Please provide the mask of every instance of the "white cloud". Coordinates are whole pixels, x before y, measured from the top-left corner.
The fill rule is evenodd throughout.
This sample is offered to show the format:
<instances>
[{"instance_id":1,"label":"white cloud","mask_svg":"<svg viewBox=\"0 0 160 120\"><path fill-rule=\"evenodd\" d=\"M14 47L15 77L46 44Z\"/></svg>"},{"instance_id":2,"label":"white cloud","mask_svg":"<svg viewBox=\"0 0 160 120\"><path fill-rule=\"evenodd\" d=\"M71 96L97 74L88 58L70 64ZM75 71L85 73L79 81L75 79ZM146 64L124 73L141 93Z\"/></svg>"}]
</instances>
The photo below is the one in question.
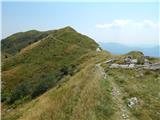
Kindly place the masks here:
<instances>
[{"instance_id":1,"label":"white cloud","mask_svg":"<svg viewBox=\"0 0 160 120\"><path fill-rule=\"evenodd\" d=\"M116 19L109 23L101 24L97 24L95 28L96 32L97 39L104 42L115 42L131 44L157 44L159 40L159 34L160 34L158 30L160 27L160 22L155 22L151 20L147 20L147 19L142 21L138 21L127 19Z\"/></svg>"},{"instance_id":2,"label":"white cloud","mask_svg":"<svg viewBox=\"0 0 160 120\"><path fill-rule=\"evenodd\" d=\"M125 19L127 20L120 19L116 19L118 20L113 20L113 22L112 23L102 24L97 24L96 27L99 28L108 28L118 26L116 27L120 26L123 26L129 24L131 22L133 21L131 20L129 20Z\"/></svg>"},{"instance_id":3,"label":"white cloud","mask_svg":"<svg viewBox=\"0 0 160 120\"><path fill-rule=\"evenodd\" d=\"M112 24L97 24L96 27L99 28L108 28L112 26Z\"/></svg>"},{"instance_id":4,"label":"white cloud","mask_svg":"<svg viewBox=\"0 0 160 120\"><path fill-rule=\"evenodd\" d=\"M105 28L120 27L126 27L124 26L132 27L130 26L134 27L132 26L136 27L148 28L152 27L150 28L157 27L158 27L158 23L154 23L153 21L149 20L145 20L141 22L137 22L133 20L127 19L115 19L117 20L113 20L111 23L99 24L96 25L96 28Z\"/></svg>"},{"instance_id":5,"label":"white cloud","mask_svg":"<svg viewBox=\"0 0 160 120\"><path fill-rule=\"evenodd\" d=\"M113 23L113 25L121 26L126 25L132 22L132 20L128 20L118 19L119 20L114 20Z\"/></svg>"},{"instance_id":6,"label":"white cloud","mask_svg":"<svg viewBox=\"0 0 160 120\"><path fill-rule=\"evenodd\" d=\"M158 23L154 23L153 21L149 20L145 20L142 22L135 22L135 25L139 26L137 27L148 28L153 28L158 27Z\"/></svg>"}]
</instances>

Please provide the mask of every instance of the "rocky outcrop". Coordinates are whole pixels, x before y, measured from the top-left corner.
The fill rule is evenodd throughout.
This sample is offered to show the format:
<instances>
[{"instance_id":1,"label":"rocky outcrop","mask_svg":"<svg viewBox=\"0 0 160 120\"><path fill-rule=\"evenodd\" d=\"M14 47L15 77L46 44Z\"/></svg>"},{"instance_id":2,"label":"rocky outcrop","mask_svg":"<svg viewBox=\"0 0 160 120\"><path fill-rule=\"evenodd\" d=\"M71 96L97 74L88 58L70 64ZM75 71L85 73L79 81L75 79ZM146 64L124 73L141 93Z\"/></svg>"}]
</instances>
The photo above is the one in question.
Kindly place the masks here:
<instances>
[{"instance_id":1,"label":"rocky outcrop","mask_svg":"<svg viewBox=\"0 0 160 120\"><path fill-rule=\"evenodd\" d=\"M109 68L119 68L134 69L132 68L140 69L138 68L142 69L145 69L156 70L160 69L160 63L151 63L148 59L144 59L144 63L138 64L138 59L133 59L130 57L128 57L124 59L124 63L120 64L115 63L115 61L118 61L118 59L112 58L104 62L104 64L110 64Z\"/></svg>"},{"instance_id":2,"label":"rocky outcrop","mask_svg":"<svg viewBox=\"0 0 160 120\"><path fill-rule=\"evenodd\" d=\"M139 69L137 68L145 69L156 70L160 69L160 63L150 64L141 65L131 64L127 65L129 64L116 64L114 63L110 65L109 68L120 68L133 69L134 68Z\"/></svg>"}]
</instances>

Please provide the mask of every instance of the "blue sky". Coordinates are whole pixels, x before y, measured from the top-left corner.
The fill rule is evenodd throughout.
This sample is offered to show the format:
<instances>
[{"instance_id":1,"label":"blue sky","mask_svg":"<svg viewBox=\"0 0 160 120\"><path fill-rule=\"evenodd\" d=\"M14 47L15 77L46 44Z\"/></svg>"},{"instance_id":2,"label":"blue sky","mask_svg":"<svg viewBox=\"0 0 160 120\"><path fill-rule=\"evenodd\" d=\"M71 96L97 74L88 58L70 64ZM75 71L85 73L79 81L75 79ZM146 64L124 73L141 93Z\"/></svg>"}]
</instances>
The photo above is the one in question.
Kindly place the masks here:
<instances>
[{"instance_id":1,"label":"blue sky","mask_svg":"<svg viewBox=\"0 0 160 120\"><path fill-rule=\"evenodd\" d=\"M119 3L115 2L101 3L96 2L94 3L88 2L90 3L56 2L3 2L2 7L2 37L4 38L14 33L28 30L35 29L42 31L46 30L55 29L67 26L71 26L77 30L77 31L87 35L94 39L98 42L115 42L124 44L129 45L155 45L159 44L158 27L160 22L158 17L159 15L159 9L157 3L146 3L142 2L132 3L123 2Z\"/></svg>"}]
</instances>

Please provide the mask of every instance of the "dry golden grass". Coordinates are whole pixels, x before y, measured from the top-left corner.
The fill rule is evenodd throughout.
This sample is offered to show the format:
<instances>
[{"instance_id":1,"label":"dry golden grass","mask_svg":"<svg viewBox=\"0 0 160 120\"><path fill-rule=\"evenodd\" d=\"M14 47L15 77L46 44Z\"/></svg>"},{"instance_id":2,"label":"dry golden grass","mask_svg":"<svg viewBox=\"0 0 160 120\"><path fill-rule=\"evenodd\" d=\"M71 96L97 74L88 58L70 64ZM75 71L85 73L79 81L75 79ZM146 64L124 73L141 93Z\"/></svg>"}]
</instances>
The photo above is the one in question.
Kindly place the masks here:
<instances>
[{"instance_id":1,"label":"dry golden grass","mask_svg":"<svg viewBox=\"0 0 160 120\"><path fill-rule=\"evenodd\" d=\"M14 81L15 75L16 77L17 75L17 71L19 71L21 69L22 65L19 65L15 67L6 71L3 71L2 73L2 77L4 86L2 87L6 87L7 85L7 89L10 88L12 88L14 84L12 82L16 82L19 83L20 81L20 79L17 79L17 81ZM9 80L9 77L12 81L13 80L11 83ZM18 82L18 80L19 80L19 81Z\"/></svg>"},{"instance_id":2,"label":"dry golden grass","mask_svg":"<svg viewBox=\"0 0 160 120\"><path fill-rule=\"evenodd\" d=\"M112 57L104 52L96 53L91 53L83 56L79 61L80 63L82 62L84 64L80 64L80 71L73 76L67 76L55 87L51 89L44 94L30 102L18 107L7 115L12 119L3 119L6 120L17 120L15 119L24 120L122 120L123 111L119 109L124 107L128 115L130 120L135 120L144 119L149 120L153 118L156 120L157 116L154 112L157 108L158 111L159 102L155 99L157 94L159 76L153 80L154 76L157 76L156 72L150 72L145 75L145 71L142 70L138 71L118 69L111 69L107 71L108 76L104 79L100 69L95 68L95 64L103 62ZM139 101L139 105L135 110L127 107L127 98L133 97L136 96ZM121 96L114 97L113 99L112 92L113 87L118 88L121 92ZM150 106L147 106L149 99L153 108L147 109ZM142 71L144 75L140 77L135 76ZM17 115L17 118L13 119L12 118ZM142 86L147 87L142 89ZM140 114L142 116L136 116Z\"/></svg>"},{"instance_id":3,"label":"dry golden grass","mask_svg":"<svg viewBox=\"0 0 160 120\"><path fill-rule=\"evenodd\" d=\"M70 101L70 99L78 97L84 86L85 87L87 84L87 82L90 82L91 78L88 77L92 77L91 74L87 74L88 72L86 71L90 71L91 67L89 66L87 67L76 75L72 77L71 78L70 80L65 83L60 87L59 88L55 88L50 91L44 95L40 97L38 102L30 111L32 112L27 112L19 119L26 120L32 120L32 119L36 120L49 119L47 120L61 119L65 118L67 115L65 112L65 107L69 107ZM70 109L72 109L71 107Z\"/></svg>"},{"instance_id":4,"label":"dry golden grass","mask_svg":"<svg viewBox=\"0 0 160 120\"><path fill-rule=\"evenodd\" d=\"M23 54L28 51L31 50L37 46L38 46L41 41L42 40L40 40L36 42L31 44L31 45L28 46L22 49L19 54Z\"/></svg>"},{"instance_id":5,"label":"dry golden grass","mask_svg":"<svg viewBox=\"0 0 160 120\"><path fill-rule=\"evenodd\" d=\"M91 119L94 117L95 113L93 110L96 105L98 104L97 99L104 95L101 93L100 84L102 77L99 71L95 71L95 63L99 61L104 60L108 55L102 52L103 53L97 53L93 55L88 59L85 60L85 63L80 65L81 70L78 73L71 77L71 76L66 77L61 83L54 88L50 90L43 95L29 103L26 104L18 107L10 113L9 112L8 116L15 116L18 111L19 119L22 120L56 120L54 119L59 120L75 119L79 118L80 119L78 120L87 118L89 114L89 118Z\"/></svg>"}]
</instances>

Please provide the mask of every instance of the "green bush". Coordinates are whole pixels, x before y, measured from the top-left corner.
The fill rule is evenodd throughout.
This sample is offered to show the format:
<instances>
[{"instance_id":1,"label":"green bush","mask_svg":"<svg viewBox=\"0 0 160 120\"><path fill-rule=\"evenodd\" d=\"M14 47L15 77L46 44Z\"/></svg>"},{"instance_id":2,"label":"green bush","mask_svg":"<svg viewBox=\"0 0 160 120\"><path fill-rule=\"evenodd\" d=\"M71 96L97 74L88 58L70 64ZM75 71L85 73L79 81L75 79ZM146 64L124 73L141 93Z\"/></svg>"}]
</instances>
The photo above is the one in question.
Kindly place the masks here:
<instances>
[{"instance_id":1,"label":"green bush","mask_svg":"<svg viewBox=\"0 0 160 120\"><path fill-rule=\"evenodd\" d=\"M76 67L75 65L70 65L68 66L64 66L58 71L59 72L55 74L57 75L49 75L51 74L46 75L42 75L40 79L41 79L38 83L34 88L31 95L31 98L34 98L42 94L50 88L56 85L57 81L58 81L64 77L66 75L73 75L74 73L74 71Z\"/></svg>"},{"instance_id":2,"label":"green bush","mask_svg":"<svg viewBox=\"0 0 160 120\"><path fill-rule=\"evenodd\" d=\"M49 89L49 84L46 82L42 81L36 85L31 95L32 98L34 98L42 94L46 91L47 91L48 87Z\"/></svg>"},{"instance_id":3,"label":"green bush","mask_svg":"<svg viewBox=\"0 0 160 120\"><path fill-rule=\"evenodd\" d=\"M1 93L1 102L2 102L6 101L9 95L8 93L2 90Z\"/></svg>"},{"instance_id":4,"label":"green bush","mask_svg":"<svg viewBox=\"0 0 160 120\"><path fill-rule=\"evenodd\" d=\"M68 68L69 67L65 66L61 68L60 71L60 75L62 75L63 76L68 74Z\"/></svg>"},{"instance_id":5,"label":"green bush","mask_svg":"<svg viewBox=\"0 0 160 120\"><path fill-rule=\"evenodd\" d=\"M21 83L12 91L10 96L9 97L7 101L8 104L12 104L13 103L17 100L22 99L29 94L29 88L30 88L28 83L27 82L23 82Z\"/></svg>"},{"instance_id":6,"label":"green bush","mask_svg":"<svg viewBox=\"0 0 160 120\"><path fill-rule=\"evenodd\" d=\"M58 78L56 78L54 73L47 73L49 74L45 74L41 75L41 76L34 86L33 87L31 95L31 98L34 98L42 94L48 90L50 88L56 85L57 79Z\"/></svg>"},{"instance_id":7,"label":"green bush","mask_svg":"<svg viewBox=\"0 0 160 120\"><path fill-rule=\"evenodd\" d=\"M71 65L67 66L63 66L59 71L57 75L58 80L59 79L61 79L66 75L73 75L76 68L76 66L74 65Z\"/></svg>"}]
</instances>

